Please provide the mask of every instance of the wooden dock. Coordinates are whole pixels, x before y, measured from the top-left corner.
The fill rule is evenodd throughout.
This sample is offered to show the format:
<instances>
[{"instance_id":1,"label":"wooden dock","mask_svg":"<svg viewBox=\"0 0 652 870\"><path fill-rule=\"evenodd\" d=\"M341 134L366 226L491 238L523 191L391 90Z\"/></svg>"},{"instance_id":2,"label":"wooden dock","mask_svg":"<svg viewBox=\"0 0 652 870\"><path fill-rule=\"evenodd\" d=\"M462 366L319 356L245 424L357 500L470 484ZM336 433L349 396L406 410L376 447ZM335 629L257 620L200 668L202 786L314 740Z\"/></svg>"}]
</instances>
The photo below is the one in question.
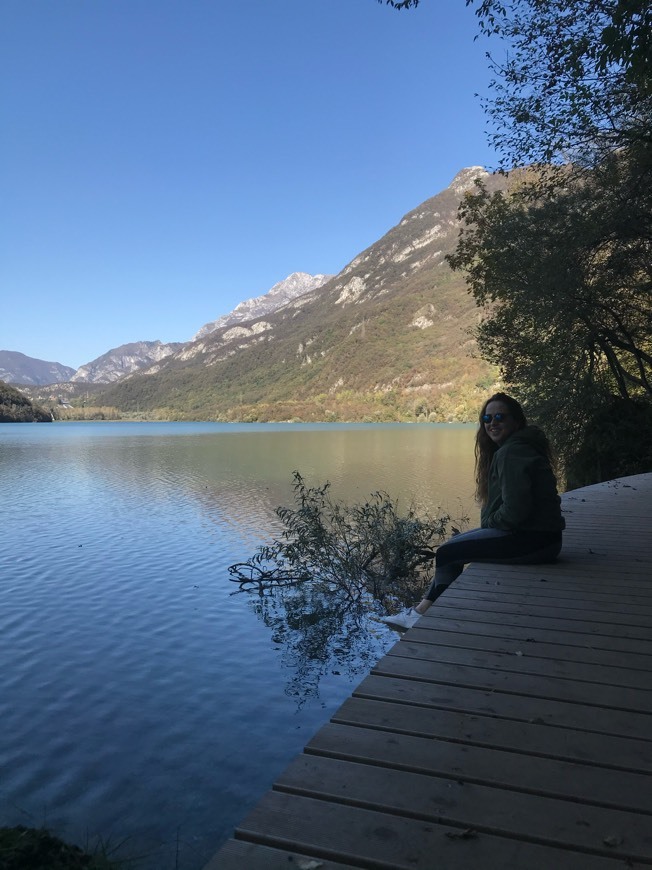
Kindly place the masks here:
<instances>
[{"instance_id":1,"label":"wooden dock","mask_svg":"<svg viewBox=\"0 0 652 870\"><path fill-rule=\"evenodd\" d=\"M400 639L287 769L204 870L341 870L345 868L432 870L611 870L652 865L652 473L572 491L562 498L568 527L560 561L544 566L471 565L420 622Z\"/></svg>"}]
</instances>

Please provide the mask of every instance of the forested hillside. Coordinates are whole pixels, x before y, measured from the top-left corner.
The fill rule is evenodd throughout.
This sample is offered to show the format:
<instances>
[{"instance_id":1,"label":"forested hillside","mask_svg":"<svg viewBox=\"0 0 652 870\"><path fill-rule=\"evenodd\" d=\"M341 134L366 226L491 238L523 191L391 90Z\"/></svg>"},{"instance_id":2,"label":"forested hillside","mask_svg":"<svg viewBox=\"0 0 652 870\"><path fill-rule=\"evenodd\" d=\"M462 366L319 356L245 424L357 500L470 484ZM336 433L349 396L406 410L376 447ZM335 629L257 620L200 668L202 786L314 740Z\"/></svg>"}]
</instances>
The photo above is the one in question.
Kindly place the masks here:
<instances>
[{"instance_id":1,"label":"forested hillside","mask_svg":"<svg viewBox=\"0 0 652 870\"><path fill-rule=\"evenodd\" d=\"M0 422L51 422L52 416L48 411L34 404L25 396L14 388L0 380Z\"/></svg>"}]
</instances>

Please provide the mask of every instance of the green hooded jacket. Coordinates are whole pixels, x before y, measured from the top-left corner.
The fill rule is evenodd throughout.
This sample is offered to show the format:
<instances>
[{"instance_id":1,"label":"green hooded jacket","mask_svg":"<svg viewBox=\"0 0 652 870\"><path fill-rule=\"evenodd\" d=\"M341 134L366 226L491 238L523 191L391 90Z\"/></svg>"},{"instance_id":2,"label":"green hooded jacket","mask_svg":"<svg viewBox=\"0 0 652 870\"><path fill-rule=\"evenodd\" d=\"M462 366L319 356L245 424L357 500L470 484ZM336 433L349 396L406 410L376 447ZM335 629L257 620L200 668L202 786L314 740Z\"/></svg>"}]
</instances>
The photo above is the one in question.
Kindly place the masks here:
<instances>
[{"instance_id":1,"label":"green hooded jacket","mask_svg":"<svg viewBox=\"0 0 652 870\"><path fill-rule=\"evenodd\" d=\"M528 426L513 433L494 455L489 472L487 504L481 509L481 527L507 530L538 531L560 531L565 528L565 521L562 515L555 477L546 454L546 436L538 427Z\"/></svg>"}]
</instances>

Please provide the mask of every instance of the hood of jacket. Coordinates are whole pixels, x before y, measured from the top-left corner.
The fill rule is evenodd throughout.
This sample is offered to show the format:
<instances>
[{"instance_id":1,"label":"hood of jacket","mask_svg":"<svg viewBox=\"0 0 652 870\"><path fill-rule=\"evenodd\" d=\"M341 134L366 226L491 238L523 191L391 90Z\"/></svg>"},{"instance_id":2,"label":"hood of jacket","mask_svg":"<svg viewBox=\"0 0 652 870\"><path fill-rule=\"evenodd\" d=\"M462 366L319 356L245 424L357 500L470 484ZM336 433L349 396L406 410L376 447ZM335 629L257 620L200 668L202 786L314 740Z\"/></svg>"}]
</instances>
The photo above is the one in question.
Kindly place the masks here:
<instances>
[{"instance_id":1,"label":"hood of jacket","mask_svg":"<svg viewBox=\"0 0 652 870\"><path fill-rule=\"evenodd\" d=\"M504 443L501 447L508 445L512 447L518 444L525 445L535 450L546 457L548 450L548 443L547 438L543 430L536 426L532 425L528 425L512 434Z\"/></svg>"}]
</instances>

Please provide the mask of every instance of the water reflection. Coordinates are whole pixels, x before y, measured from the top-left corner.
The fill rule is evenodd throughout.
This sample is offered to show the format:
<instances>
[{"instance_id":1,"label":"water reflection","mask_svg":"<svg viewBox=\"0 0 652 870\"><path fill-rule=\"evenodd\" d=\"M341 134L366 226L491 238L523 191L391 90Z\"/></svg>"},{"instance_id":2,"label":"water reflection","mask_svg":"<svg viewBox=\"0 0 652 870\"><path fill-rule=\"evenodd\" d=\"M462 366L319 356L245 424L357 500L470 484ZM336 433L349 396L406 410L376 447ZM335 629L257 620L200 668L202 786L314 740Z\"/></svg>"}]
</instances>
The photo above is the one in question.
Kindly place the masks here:
<instances>
[{"instance_id":1,"label":"water reflection","mask_svg":"<svg viewBox=\"0 0 652 870\"><path fill-rule=\"evenodd\" d=\"M438 505L455 516L476 510L472 500L472 426L285 427L164 424L55 424L50 426L1 424L0 429L0 587L0 711L0 820L17 824L27 811L37 824L44 821L73 840L92 834L131 839L131 850L153 854L142 870L177 866L171 834L180 828L183 842L189 844L179 861L180 870L199 870L292 757L351 692L351 676L366 673L396 635L358 611L340 606L316 589L294 590L274 599L234 593L227 566L250 556L279 532L275 507L292 504L292 471L298 468L312 486L330 480L334 498L358 503L378 489L436 513Z\"/></svg>"},{"instance_id":2,"label":"water reflection","mask_svg":"<svg viewBox=\"0 0 652 870\"><path fill-rule=\"evenodd\" d=\"M126 504L146 502L152 510L158 502L184 504L190 501L200 505L209 523L235 530L247 540L265 540L279 527L273 510L292 501L292 473L296 468L312 486L330 480L334 498L349 502L365 500L371 493L381 489L407 507L411 502L434 514L441 510L455 518L470 516L472 523L478 512L473 499L473 427L466 425L445 425L289 426L241 426L198 424L193 436L191 423L177 431L169 424L62 424L50 428L53 437L12 446L12 461L2 473L13 473L15 485L34 485L38 480L42 488L61 487L62 472L66 478L65 492L80 500L96 496L99 488Z\"/></svg>"},{"instance_id":3,"label":"water reflection","mask_svg":"<svg viewBox=\"0 0 652 870\"><path fill-rule=\"evenodd\" d=\"M345 604L330 591L305 584L291 590L277 590L273 595L265 596L251 595L251 607L271 633L273 642L281 653L281 661L287 674L285 693L294 699L300 709L308 700L318 698L320 682L325 676L345 673L349 678L369 671L386 649L386 640L373 631L368 610L363 604Z\"/></svg>"}]
</instances>

